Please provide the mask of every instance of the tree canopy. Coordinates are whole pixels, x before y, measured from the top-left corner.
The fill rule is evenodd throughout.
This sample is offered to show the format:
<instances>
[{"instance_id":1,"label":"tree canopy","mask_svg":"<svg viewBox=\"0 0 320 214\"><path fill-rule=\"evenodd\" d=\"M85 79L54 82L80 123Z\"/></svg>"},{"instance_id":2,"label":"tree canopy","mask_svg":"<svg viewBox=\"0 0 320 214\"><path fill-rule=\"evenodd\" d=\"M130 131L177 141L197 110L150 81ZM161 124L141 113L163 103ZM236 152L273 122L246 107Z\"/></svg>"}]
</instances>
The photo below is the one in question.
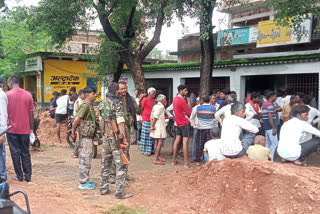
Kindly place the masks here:
<instances>
[{"instance_id":1,"label":"tree canopy","mask_svg":"<svg viewBox=\"0 0 320 214\"><path fill-rule=\"evenodd\" d=\"M32 14L28 8L24 7L18 7L8 11L0 16L0 27L1 25L0 34L0 74L5 76L14 74L19 75L18 71L23 70L24 62L28 54L35 52L47 50L52 47L49 45L50 37L44 32L39 29L36 33L30 30L30 19Z\"/></svg>"}]
</instances>

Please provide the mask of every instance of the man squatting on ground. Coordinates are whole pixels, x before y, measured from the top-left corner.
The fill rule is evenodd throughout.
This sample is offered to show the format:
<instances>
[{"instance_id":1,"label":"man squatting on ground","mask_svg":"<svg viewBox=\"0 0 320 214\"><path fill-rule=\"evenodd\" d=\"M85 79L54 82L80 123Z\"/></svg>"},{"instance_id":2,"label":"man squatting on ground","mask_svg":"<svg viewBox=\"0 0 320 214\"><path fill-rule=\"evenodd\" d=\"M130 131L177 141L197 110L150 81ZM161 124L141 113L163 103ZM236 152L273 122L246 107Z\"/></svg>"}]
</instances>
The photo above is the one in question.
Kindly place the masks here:
<instances>
[{"instance_id":1,"label":"man squatting on ground","mask_svg":"<svg viewBox=\"0 0 320 214\"><path fill-rule=\"evenodd\" d=\"M255 135L259 130L256 126L251 124L251 123L244 119L245 115L245 108L244 104L240 103L234 103L231 107L231 116L224 119L222 127L221 136L222 145L220 149L222 154L227 157L232 158L237 158L245 155L248 148L253 142Z\"/></svg>"},{"instance_id":2,"label":"man squatting on ground","mask_svg":"<svg viewBox=\"0 0 320 214\"><path fill-rule=\"evenodd\" d=\"M125 192L125 181L127 170L127 165L123 164L121 157L120 152L117 147L117 143L115 139L111 123L113 121L118 125L118 129L121 135L123 136L122 141L121 148L126 149L128 148L128 142L126 137L125 120L125 114L121 100L119 96L117 96L119 88L119 84L113 82L108 85L108 92L105 99L100 103L99 107L101 119L101 126L103 137L103 141L101 173L100 193L104 195L109 193L110 178L112 163L114 163L116 168L115 185L115 194L118 199L122 199L131 197L132 195Z\"/></svg>"},{"instance_id":3,"label":"man squatting on ground","mask_svg":"<svg viewBox=\"0 0 320 214\"><path fill-rule=\"evenodd\" d=\"M312 126L311 124L307 122L309 117L308 115L310 110L308 106L302 104L298 104L293 106L291 112L293 117L285 123L283 125L280 132L280 138L277 150L279 156L288 161L292 162L297 165L306 166L305 162L308 156L313 152L317 150L320 146L320 131ZM306 138L306 133L310 133L317 136L308 141L304 142L305 136Z\"/></svg>"},{"instance_id":4,"label":"man squatting on ground","mask_svg":"<svg viewBox=\"0 0 320 214\"><path fill-rule=\"evenodd\" d=\"M93 147L93 141L96 131L97 126L96 121L94 108L92 104L96 99L96 90L90 87L86 87L83 91L84 95L85 95L85 99L83 103L80 107L78 111L77 116L74 121L72 125L72 137L75 137L76 128L79 126L80 139L79 150L79 179L80 183L78 188L83 189L94 189L96 183L89 180L89 173L91 168L91 164Z\"/></svg>"}]
</instances>

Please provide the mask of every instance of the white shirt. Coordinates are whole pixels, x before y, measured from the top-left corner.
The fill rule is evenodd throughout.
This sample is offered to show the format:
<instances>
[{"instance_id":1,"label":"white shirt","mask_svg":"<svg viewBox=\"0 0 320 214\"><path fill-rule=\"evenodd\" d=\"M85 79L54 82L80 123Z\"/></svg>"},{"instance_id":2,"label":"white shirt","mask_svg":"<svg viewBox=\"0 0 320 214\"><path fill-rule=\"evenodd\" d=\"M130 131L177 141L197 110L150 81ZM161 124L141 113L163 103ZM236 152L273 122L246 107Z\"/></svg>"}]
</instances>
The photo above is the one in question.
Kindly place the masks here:
<instances>
[{"instance_id":1,"label":"white shirt","mask_svg":"<svg viewBox=\"0 0 320 214\"><path fill-rule=\"evenodd\" d=\"M309 118L307 122L311 124L311 123L314 119L316 116L320 117L320 111L318 111L318 110L314 108L309 105L307 105L310 109L308 116L309 114Z\"/></svg>"},{"instance_id":2,"label":"white shirt","mask_svg":"<svg viewBox=\"0 0 320 214\"><path fill-rule=\"evenodd\" d=\"M224 115L224 119L225 119L231 116L231 108L232 104L229 104L225 106L218 110L215 114L215 118L222 126L222 122L221 115ZM250 111L247 109L245 110L246 116L245 120L249 121L250 120L253 118L254 114Z\"/></svg>"},{"instance_id":3,"label":"white shirt","mask_svg":"<svg viewBox=\"0 0 320 214\"><path fill-rule=\"evenodd\" d=\"M226 158L221 154L220 148L222 143L221 139L212 139L214 140L207 141L204 146L204 151L208 152L209 160L209 161L214 160L222 160Z\"/></svg>"},{"instance_id":4,"label":"white shirt","mask_svg":"<svg viewBox=\"0 0 320 214\"><path fill-rule=\"evenodd\" d=\"M198 128L198 124L197 111L197 107L201 105L199 104L195 106L194 105L190 118L190 125L194 128Z\"/></svg>"},{"instance_id":5,"label":"white shirt","mask_svg":"<svg viewBox=\"0 0 320 214\"><path fill-rule=\"evenodd\" d=\"M2 89L1 87L0 90L0 131L4 131L7 127L8 116L7 109L8 101L7 97L5 93Z\"/></svg>"},{"instance_id":6,"label":"white shirt","mask_svg":"<svg viewBox=\"0 0 320 214\"><path fill-rule=\"evenodd\" d=\"M174 115L173 102L169 107L167 107L166 111L165 109L165 114L170 118L172 118ZM174 126L177 126L175 119L174 121ZM172 110L173 114L171 114L170 110L171 112Z\"/></svg>"},{"instance_id":7,"label":"white shirt","mask_svg":"<svg viewBox=\"0 0 320 214\"><path fill-rule=\"evenodd\" d=\"M67 109L68 105L69 95L64 95L57 99L56 104L57 102L57 107L55 111L56 114L67 114Z\"/></svg>"},{"instance_id":8,"label":"white shirt","mask_svg":"<svg viewBox=\"0 0 320 214\"><path fill-rule=\"evenodd\" d=\"M239 137L243 129L253 133L256 133L260 130L255 126L251 124L251 123L244 119L234 115L232 115L226 118L225 117L223 124L221 134L221 138L222 144L220 149L222 154L225 155L230 156L238 154L242 149L243 148L240 140Z\"/></svg>"},{"instance_id":9,"label":"white shirt","mask_svg":"<svg viewBox=\"0 0 320 214\"><path fill-rule=\"evenodd\" d=\"M80 107L83 102L83 101L79 96L75 102L76 103L78 103L78 109L75 108L75 105L74 107L74 109L73 114L75 118Z\"/></svg>"},{"instance_id":10,"label":"white shirt","mask_svg":"<svg viewBox=\"0 0 320 214\"><path fill-rule=\"evenodd\" d=\"M290 99L292 95L287 95L286 97L282 99L282 105L279 105L282 107L286 104L290 103Z\"/></svg>"},{"instance_id":11,"label":"white shirt","mask_svg":"<svg viewBox=\"0 0 320 214\"><path fill-rule=\"evenodd\" d=\"M255 104L259 107L259 111L257 113L255 110L250 103L250 102L245 105L246 109L253 113L254 115L257 114L261 113L261 109L258 104ZM247 121L251 122L250 123L254 125L258 128L262 127L261 126L260 121L257 119L253 118Z\"/></svg>"},{"instance_id":12,"label":"white shirt","mask_svg":"<svg viewBox=\"0 0 320 214\"><path fill-rule=\"evenodd\" d=\"M301 153L301 145L300 145L303 141L306 135L306 132L319 136L320 136L320 131L317 129L313 127L308 123L295 117L293 117L293 118L284 123L281 129L280 134L280 138L277 151L280 156L285 159L290 161L294 161L298 159L300 157Z\"/></svg>"}]
</instances>

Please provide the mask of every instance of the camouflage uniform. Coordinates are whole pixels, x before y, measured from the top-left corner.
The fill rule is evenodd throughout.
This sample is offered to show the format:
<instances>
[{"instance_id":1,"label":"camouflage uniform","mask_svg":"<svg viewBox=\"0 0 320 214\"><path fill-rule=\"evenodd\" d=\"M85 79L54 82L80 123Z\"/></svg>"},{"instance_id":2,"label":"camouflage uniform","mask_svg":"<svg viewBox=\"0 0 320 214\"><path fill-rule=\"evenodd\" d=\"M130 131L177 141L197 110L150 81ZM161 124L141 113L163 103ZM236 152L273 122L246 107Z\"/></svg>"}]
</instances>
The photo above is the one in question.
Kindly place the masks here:
<instances>
[{"instance_id":1,"label":"camouflage uniform","mask_svg":"<svg viewBox=\"0 0 320 214\"><path fill-rule=\"evenodd\" d=\"M127 111L127 108L126 99L120 98L121 99L120 102L123 107L123 108L125 123L126 136L128 144L128 148L124 151L129 161L130 159L130 155L129 150L130 152L131 136L131 128L133 121L132 115ZM141 114L142 110L141 106L138 106L135 100L132 96L128 95L131 97L132 101L133 104L137 114ZM116 172L116 168L115 163L112 163L111 170L110 168L111 172L110 180L113 181L115 180ZM126 167L126 175L128 172L128 167ZM136 115L133 116L136 117Z\"/></svg>"},{"instance_id":2,"label":"camouflage uniform","mask_svg":"<svg viewBox=\"0 0 320 214\"><path fill-rule=\"evenodd\" d=\"M116 173L115 180L116 196L119 197L123 196L125 193L125 184L126 170L127 166L123 164L121 159L120 152L118 151L115 139L114 139L110 121L114 119L116 120L118 124L125 122L124 116L123 107L120 102L119 98L113 101L107 97L104 101L100 103L99 107L100 115L102 119L101 127L104 132L103 143L102 156L101 177L100 190L101 194L105 194L109 192L110 174L110 169L113 161L115 164L115 168Z\"/></svg>"}]
</instances>

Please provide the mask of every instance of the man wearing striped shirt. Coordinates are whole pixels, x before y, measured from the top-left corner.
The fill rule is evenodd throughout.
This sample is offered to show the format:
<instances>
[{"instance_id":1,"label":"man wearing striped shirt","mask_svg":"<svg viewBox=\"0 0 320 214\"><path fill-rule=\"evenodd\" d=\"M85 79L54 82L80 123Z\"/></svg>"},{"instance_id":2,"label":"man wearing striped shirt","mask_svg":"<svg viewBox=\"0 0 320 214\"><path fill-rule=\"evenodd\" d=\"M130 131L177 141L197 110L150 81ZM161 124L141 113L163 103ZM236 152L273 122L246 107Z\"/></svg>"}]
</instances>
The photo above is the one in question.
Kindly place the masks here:
<instances>
[{"instance_id":1,"label":"man wearing striped shirt","mask_svg":"<svg viewBox=\"0 0 320 214\"><path fill-rule=\"evenodd\" d=\"M236 103L231 106L231 116L226 118L225 119L222 126L221 139L222 143L220 149L221 153L225 156L231 158L237 158L245 155L248 148L253 142L255 135L259 130L256 126L251 124L251 123L244 119L245 115L245 108L244 104L240 103Z\"/></svg>"},{"instance_id":2,"label":"man wearing striped shirt","mask_svg":"<svg viewBox=\"0 0 320 214\"><path fill-rule=\"evenodd\" d=\"M274 103L277 99L276 92L271 91L266 94L267 101L263 104L262 108L263 118L263 130L265 131L266 143L266 147L270 149L271 153L271 159L273 162L274 156L274 154L278 143L277 136L277 112Z\"/></svg>"},{"instance_id":3,"label":"man wearing striped shirt","mask_svg":"<svg viewBox=\"0 0 320 214\"><path fill-rule=\"evenodd\" d=\"M216 111L216 108L210 105L210 97L205 95L200 97L200 106L198 106L196 111L197 115L198 123L198 127L196 141L196 159L195 161L197 165L200 165L201 157L203 152L204 146L204 144L213 138L210 135L210 130L217 125L214 120L214 115Z\"/></svg>"}]
</instances>

